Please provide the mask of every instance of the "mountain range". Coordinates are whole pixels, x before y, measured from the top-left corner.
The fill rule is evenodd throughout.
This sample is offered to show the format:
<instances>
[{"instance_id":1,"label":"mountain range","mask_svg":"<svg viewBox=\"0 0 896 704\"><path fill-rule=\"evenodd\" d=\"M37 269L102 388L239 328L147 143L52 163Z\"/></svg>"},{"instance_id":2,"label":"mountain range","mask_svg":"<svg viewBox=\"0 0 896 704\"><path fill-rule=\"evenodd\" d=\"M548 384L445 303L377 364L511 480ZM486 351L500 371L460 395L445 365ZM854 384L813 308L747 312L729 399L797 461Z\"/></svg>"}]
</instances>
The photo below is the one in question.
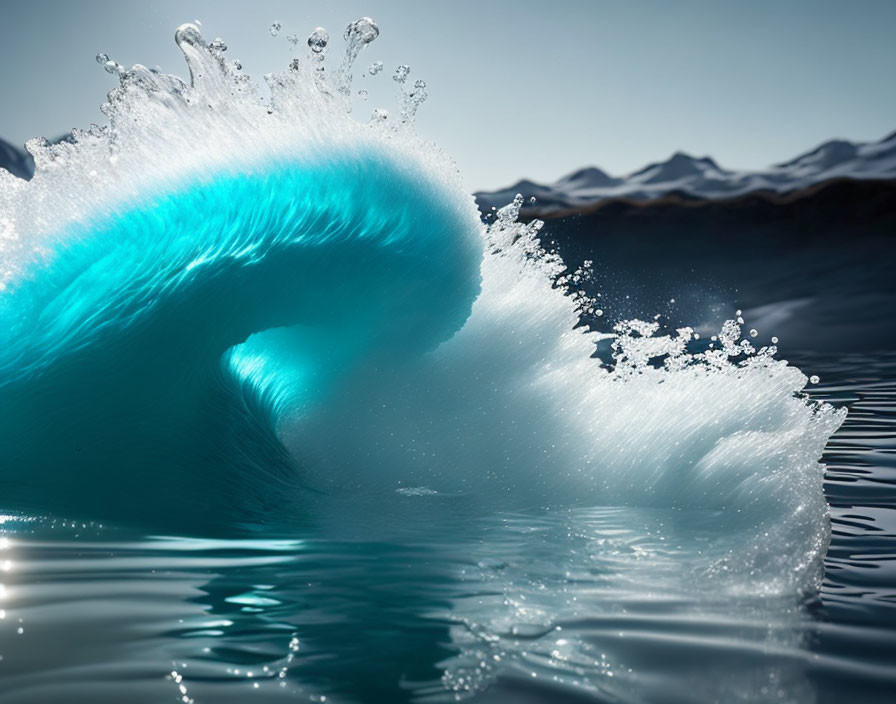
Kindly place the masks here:
<instances>
[{"instance_id":1,"label":"mountain range","mask_svg":"<svg viewBox=\"0 0 896 704\"><path fill-rule=\"evenodd\" d=\"M665 161L653 163L625 176L612 176L597 167L587 167L569 174L550 184L541 184L526 179L505 188L475 193L482 213L508 204L518 192L525 197L525 208L531 216L554 215L577 210L607 199L653 200L673 193L684 198L707 199L728 198L756 191L784 193L803 189L834 178L868 179L896 179L896 131L879 141L860 143L838 139L828 141L811 150L792 159L758 171L731 170L721 167L710 157L695 157L678 151Z\"/></svg>"}]
</instances>

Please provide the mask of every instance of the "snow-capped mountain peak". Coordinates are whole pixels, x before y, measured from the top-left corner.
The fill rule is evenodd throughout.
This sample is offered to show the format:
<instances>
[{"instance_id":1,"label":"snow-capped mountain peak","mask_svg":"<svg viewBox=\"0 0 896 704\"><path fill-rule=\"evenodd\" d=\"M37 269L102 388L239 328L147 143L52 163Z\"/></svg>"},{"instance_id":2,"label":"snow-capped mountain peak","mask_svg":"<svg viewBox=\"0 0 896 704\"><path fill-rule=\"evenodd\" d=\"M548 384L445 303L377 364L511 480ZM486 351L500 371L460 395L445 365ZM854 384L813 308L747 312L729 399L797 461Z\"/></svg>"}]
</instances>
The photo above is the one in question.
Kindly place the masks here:
<instances>
[{"instance_id":1,"label":"snow-capped mountain peak","mask_svg":"<svg viewBox=\"0 0 896 704\"><path fill-rule=\"evenodd\" d=\"M697 158L680 151L675 153L667 161L651 164L631 174L626 180L631 183L639 183L646 184L670 182L688 178L699 177L717 178L728 173L722 169L709 157Z\"/></svg>"},{"instance_id":2,"label":"snow-capped mountain peak","mask_svg":"<svg viewBox=\"0 0 896 704\"><path fill-rule=\"evenodd\" d=\"M859 146L847 140L836 139L825 142L816 148L789 161L779 164L775 168L807 172L818 172L832 168L855 158L859 151Z\"/></svg>"},{"instance_id":3,"label":"snow-capped mountain peak","mask_svg":"<svg viewBox=\"0 0 896 704\"><path fill-rule=\"evenodd\" d=\"M574 188L592 188L612 186L617 184L620 179L612 177L602 170L594 166L584 168L569 174L558 180L557 184L565 184Z\"/></svg>"}]
</instances>

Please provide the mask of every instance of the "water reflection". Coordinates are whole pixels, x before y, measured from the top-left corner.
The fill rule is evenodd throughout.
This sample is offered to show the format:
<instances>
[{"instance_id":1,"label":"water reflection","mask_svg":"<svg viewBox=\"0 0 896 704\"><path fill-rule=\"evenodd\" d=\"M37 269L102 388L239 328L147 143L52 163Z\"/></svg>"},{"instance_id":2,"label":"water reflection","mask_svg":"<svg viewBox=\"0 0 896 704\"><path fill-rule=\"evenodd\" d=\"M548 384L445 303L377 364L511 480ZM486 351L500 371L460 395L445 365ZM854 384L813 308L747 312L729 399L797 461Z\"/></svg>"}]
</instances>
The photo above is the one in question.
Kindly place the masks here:
<instances>
[{"instance_id":1,"label":"water reflection","mask_svg":"<svg viewBox=\"0 0 896 704\"><path fill-rule=\"evenodd\" d=\"M314 536L301 539L255 539L139 538L104 529L73 531L45 525L19 526L7 621L23 618L27 638L16 640L5 623L0 634L5 702L47 701L67 690L66 701L115 701L126 692L130 701L156 701L169 694L186 703L305 700L362 702L485 701L715 701L737 690L748 701L814 701L814 691L804 673L803 648L808 615L792 595L753 597L732 594L731 585L708 570L725 546L713 532L713 517L629 509L536 510L474 518L453 500L421 494L399 497L379 523L361 509L337 527L319 523Z\"/></svg>"}]
</instances>

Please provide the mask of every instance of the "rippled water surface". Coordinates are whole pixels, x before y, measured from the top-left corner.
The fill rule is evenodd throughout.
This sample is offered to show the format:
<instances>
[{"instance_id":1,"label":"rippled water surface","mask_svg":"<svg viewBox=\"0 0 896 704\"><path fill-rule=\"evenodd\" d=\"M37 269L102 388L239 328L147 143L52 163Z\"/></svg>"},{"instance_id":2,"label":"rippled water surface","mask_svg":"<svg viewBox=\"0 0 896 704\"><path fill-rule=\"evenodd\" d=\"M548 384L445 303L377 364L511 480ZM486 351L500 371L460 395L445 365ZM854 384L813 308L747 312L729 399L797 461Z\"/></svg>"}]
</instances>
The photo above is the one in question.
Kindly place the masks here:
<instances>
[{"instance_id":1,"label":"rippled water surface","mask_svg":"<svg viewBox=\"0 0 896 704\"><path fill-rule=\"evenodd\" d=\"M512 513L487 511L472 497L411 490L373 500L322 499L275 537L253 535L252 529L213 539L135 534L125 528L44 517L3 516L0 542L3 589L0 617L0 702L227 702L306 701L361 702L450 701L459 697L486 702L889 701L896 684L896 439L896 354L830 358L803 357L798 365L822 378L811 393L851 409L846 423L828 445L826 486L834 531L821 595L754 594L749 585L733 589L705 567L717 546L714 512L602 507L537 507Z\"/></svg>"}]
</instances>

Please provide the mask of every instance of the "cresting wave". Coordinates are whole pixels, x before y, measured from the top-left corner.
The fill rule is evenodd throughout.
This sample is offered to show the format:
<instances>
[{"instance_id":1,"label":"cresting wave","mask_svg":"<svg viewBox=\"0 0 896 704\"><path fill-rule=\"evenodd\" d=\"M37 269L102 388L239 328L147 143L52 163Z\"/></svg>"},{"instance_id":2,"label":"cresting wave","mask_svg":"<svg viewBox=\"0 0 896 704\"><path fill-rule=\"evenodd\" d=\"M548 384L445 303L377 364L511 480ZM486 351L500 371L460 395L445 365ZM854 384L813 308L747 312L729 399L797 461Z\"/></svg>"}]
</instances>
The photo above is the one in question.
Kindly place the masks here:
<instances>
[{"instance_id":1,"label":"cresting wave","mask_svg":"<svg viewBox=\"0 0 896 704\"><path fill-rule=\"evenodd\" d=\"M7 508L162 520L173 504L208 521L256 520L311 494L358 493L373 497L456 496L521 505L548 503L660 507L710 513L726 548L704 569L720 577L745 570L771 592L814 585L828 534L819 456L845 414L801 395L807 377L776 358L773 345L756 351L732 320L709 345L698 346L689 327L664 336L656 322L629 321L604 334L578 326L581 311L594 305L575 290L580 277L538 244L539 223L518 223L519 199L485 229L449 158L413 133L412 118L426 91L399 66L400 109L393 115L378 109L368 124L350 117L352 65L379 30L366 17L348 26L344 58L336 70L326 69L327 34L318 28L287 71L266 77L272 96L264 100L238 66L225 60L223 41L206 42L193 24L180 27L176 37L189 65L191 81L98 57L122 81L104 107L110 126L74 132L74 143L29 142L37 173L30 183L0 172L1 314L5 340L0 353L0 488ZM606 365L594 357L595 344L612 334L614 359Z\"/></svg>"},{"instance_id":2,"label":"cresting wave","mask_svg":"<svg viewBox=\"0 0 896 704\"><path fill-rule=\"evenodd\" d=\"M8 338L0 356L3 408L2 445L8 459L5 496L32 502L36 491L29 481L36 467L58 467L40 493L75 499L66 509L83 510L84 492L106 504L109 490L163 498L174 489L187 495L246 499L270 491L263 481L292 485L299 474L275 436L283 414L320 400L360 360L433 347L461 326L478 291L481 248L477 216L470 197L457 197L458 185L414 154L416 139L399 139L386 127L362 125L346 117L340 75L326 81L319 69L303 62L271 81L272 104L262 104L237 69L223 60L221 42L208 46L194 27L187 24L176 33L194 78L191 86L139 66L118 70L122 82L105 107L111 126L75 135L75 144L29 145L40 165L32 183L4 178L4 294L0 312ZM348 53L360 51L376 28L364 20L352 26Z\"/></svg>"}]
</instances>

